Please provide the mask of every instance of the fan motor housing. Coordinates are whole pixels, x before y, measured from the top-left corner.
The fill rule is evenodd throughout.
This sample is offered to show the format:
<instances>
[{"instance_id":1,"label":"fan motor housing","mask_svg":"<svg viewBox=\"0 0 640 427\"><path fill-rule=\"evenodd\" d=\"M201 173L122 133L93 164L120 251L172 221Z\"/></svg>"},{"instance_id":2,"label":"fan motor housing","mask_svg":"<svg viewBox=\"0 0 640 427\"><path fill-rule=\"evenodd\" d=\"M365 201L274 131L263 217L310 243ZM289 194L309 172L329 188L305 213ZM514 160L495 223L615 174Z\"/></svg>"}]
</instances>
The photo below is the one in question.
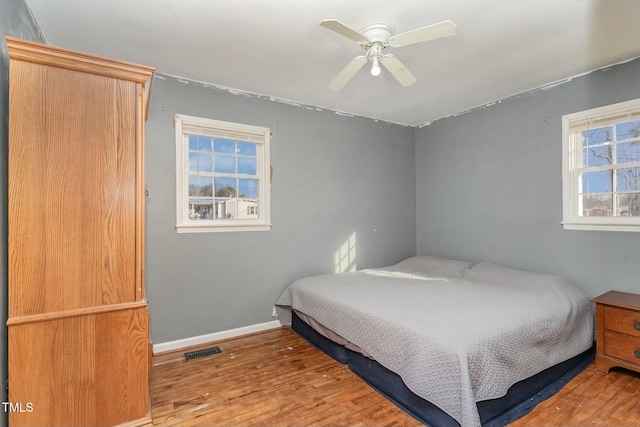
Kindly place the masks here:
<instances>
[{"instance_id":1,"label":"fan motor housing","mask_svg":"<svg viewBox=\"0 0 640 427\"><path fill-rule=\"evenodd\" d=\"M381 43L384 45L388 45L388 40L391 35L391 31L390 27L384 24L373 24L368 26L364 29L362 33L369 41L369 45L376 43Z\"/></svg>"}]
</instances>

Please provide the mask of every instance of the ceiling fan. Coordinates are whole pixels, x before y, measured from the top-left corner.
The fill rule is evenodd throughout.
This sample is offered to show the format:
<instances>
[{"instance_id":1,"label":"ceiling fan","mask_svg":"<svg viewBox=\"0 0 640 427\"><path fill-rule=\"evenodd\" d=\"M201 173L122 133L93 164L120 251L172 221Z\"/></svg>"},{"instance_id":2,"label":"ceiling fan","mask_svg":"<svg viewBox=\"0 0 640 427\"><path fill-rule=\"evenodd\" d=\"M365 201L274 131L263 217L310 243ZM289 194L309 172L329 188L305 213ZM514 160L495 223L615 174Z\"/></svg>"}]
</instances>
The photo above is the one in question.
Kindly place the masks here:
<instances>
[{"instance_id":1,"label":"ceiling fan","mask_svg":"<svg viewBox=\"0 0 640 427\"><path fill-rule=\"evenodd\" d=\"M393 54L384 54L383 51L388 47L401 47L417 43L455 35L457 26L449 20L419 28L396 35L392 35L390 27L384 24L374 24L368 26L359 32L334 19L321 21L320 25L360 44L366 53L355 57L337 76L329 85L330 89L339 91L368 61L372 62L371 74L376 77L381 73L380 63L384 66L398 81L404 88L416 82L416 78Z\"/></svg>"}]
</instances>

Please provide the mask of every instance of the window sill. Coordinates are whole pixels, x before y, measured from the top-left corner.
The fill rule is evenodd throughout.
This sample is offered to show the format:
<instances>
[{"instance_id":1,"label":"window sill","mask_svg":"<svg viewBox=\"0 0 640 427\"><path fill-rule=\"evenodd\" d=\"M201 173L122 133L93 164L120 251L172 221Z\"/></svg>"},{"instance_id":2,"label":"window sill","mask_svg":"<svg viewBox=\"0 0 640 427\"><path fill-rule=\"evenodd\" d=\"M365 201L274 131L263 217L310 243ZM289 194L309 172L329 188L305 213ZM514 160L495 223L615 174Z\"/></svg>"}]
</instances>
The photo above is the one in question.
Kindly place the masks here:
<instances>
[{"instance_id":1,"label":"window sill","mask_svg":"<svg viewBox=\"0 0 640 427\"><path fill-rule=\"evenodd\" d=\"M599 231L607 231L630 232L640 232L640 223L620 223L614 224L610 223L586 222L561 222L565 230Z\"/></svg>"},{"instance_id":2,"label":"window sill","mask_svg":"<svg viewBox=\"0 0 640 427\"><path fill-rule=\"evenodd\" d=\"M225 224L180 224L176 225L176 229L177 233L203 233L226 232L253 231L269 231L271 228L271 224L254 224L231 224L233 225Z\"/></svg>"}]
</instances>

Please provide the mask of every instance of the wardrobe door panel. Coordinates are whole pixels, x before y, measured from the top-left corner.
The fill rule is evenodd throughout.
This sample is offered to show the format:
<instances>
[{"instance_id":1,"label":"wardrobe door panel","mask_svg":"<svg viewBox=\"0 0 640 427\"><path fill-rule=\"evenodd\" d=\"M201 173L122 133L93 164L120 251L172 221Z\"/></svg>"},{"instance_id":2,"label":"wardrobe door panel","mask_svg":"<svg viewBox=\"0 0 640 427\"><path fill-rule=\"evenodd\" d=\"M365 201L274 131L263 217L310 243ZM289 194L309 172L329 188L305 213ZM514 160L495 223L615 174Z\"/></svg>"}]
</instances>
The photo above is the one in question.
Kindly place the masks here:
<instances>
[{"instance_id":1,"label":"wardrobe door panel","mask_svg":"<svg viewBox=\"0 0 640 427\"><path fill-rule=\"evenodd\" d=\"M135 127L136 83L92 74L24 62L11 63L12 82L10 87L11 109L10 184L9 219L10 281L21 285L12 288L10 294L10 316L28 315L135 301L136 148Z\"/></svg>"},{"instance_id":2,"label":"wardrobe door panel","mask_svg":"<svg viewBox=\"0 0 640 427\"><path fill-rule=\"evenodd\" d=\"M148 377L147 357L148 335L148 313L145 305L137 303L137 307L107 312L82 315L14 325L9 328L9 344L10 352L9 377L11 381L8 401L21 403L25 409L30 405L32 411L14 412L10 414L10 426L103 426L120 424L127 420L138 420L148 415L149 399L147 391Z\"/></svg>"}]
</instances>

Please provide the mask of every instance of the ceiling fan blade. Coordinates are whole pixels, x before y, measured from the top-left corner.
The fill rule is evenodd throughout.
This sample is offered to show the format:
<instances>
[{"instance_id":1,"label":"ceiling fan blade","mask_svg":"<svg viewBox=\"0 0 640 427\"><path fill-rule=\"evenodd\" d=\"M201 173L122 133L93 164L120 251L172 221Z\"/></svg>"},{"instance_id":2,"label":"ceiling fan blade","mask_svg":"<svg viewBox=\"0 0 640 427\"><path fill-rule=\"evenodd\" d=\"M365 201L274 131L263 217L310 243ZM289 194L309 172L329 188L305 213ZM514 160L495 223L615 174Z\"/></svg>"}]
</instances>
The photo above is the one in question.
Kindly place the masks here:
<instances>
[{"instance_id":1,"label":"ceiling fan blade","mask_svg":"<svg viewBox=\"0 0 640 427\"><path fill-rule=\"evenodd\" d=\"M447 20L442 22L416 29L390 37L388 41L389 45L393 47L400 47L436 39L455 35L458 27L451 21Z\"/></svg>"},{"instance_id":2,"label":"ceiling fan blade","mask_svg":"<svg viewBox=\"0 0 640 427\"><path fill-rule=\"evenodd\" d=\"M367 60L366 56L357 56L343 69L329 85L330 89L337 91L341 90L348 81L366 64Z\"/></svg>"},{"instance_id":3,"label":"ceiling fan blade","mask_svg":"<svg viewBox=\"0 0 640 427\"><path fill-rule=\"evenodd\" d=\"M415 83L417 79L396 57L390 54L386 54L382 59L381 62L385 67L398 81L403 87L409 86Z\"/></svg>"},{"instance_id":4,"label":"ceiling fan blade","mask_svg":"<svg viewBox=\"0 0 640 427\"><path fill-rule=\"evenodd\" d=\"M368 39L364 35L334 19L321 21L320 25L339 34L359 43L367 43Z\"/></svg>"}]
</instances>

